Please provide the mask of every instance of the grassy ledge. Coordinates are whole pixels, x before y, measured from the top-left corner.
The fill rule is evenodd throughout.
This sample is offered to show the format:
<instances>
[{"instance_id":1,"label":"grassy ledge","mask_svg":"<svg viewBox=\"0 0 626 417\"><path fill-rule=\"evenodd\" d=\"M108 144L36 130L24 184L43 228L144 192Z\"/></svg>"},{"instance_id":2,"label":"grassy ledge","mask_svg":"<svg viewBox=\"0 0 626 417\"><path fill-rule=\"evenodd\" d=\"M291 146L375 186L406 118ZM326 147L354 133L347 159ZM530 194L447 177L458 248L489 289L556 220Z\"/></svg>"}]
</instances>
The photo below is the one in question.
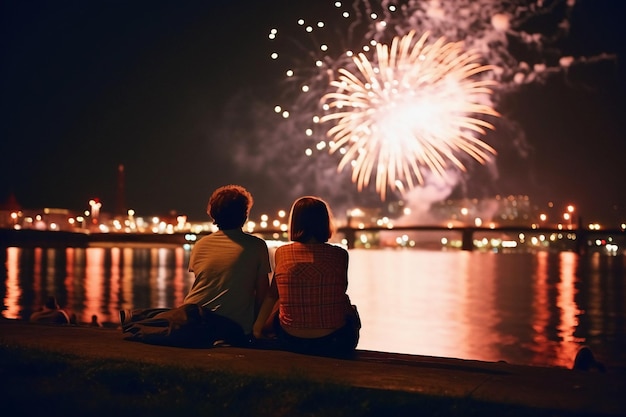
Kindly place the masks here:
<instances>
[{"instance_id":1,"label":"grassy ledge","mask_svg":"<svg viewBox=\"0 0 626 417\"><path fill-rule=\"evenodd\" d=\"M322 383L308 380L303 377L253 376L225 371L207 371L190 367L183 368L130 361L88 359L75 355L54 353L40 349L23 347L0 341L0 397L4 410L12 410L12 416L50 415L103 417L136 416L174 416L189 413L196 415L227 416L370 416L555 416L551 411L479 402L470 398L456 399L397 392L350 387L332 383Z\"/></svg>"}]
</instances>

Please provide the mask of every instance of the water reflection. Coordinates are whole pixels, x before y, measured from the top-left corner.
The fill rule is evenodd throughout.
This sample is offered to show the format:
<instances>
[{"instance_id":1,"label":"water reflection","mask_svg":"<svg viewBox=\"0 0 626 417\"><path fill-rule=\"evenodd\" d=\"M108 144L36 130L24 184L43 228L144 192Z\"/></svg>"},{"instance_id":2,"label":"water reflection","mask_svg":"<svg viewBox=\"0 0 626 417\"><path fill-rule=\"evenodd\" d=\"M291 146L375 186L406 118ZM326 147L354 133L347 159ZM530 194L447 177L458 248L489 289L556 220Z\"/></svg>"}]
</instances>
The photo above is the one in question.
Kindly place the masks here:
<instances>
[{"instance_id":1,"label":"water reflection","mask_svg":"<svg viewBox=\"0 0 626 417\"><path fill-rule=\"evenodd\" d=\"M193 275L186 271L189 253L182 248L69 248L65 249L19 248L11 247L6 252L7 259L3 279L3 317L25 319L42 305L48 294L54 294L62 307L75 315L78 322L88 323L95 314L101 323L117 323L119 309L139 307L169 307L180 305L193 280Z\"/></svg>"},{"instance_id":2,"label":"water reflection","mask_svg":"<svg viewBox=\"0 0 626 417\"><path fill-rule=\"evenodd\" d=\"M19 300L22 294L18 279L18 270L19 250L16 248L9 248L7 251L7 261L6 263L8 271L7 271L5 296L3 305L5 310L3 315L7 317L19 317Z\"/></svg>"},{"instance_id":3,"label":"water reflection","mask_svg":"<svg viewBox=\"0 0 626 417\"><path fill-rule=\"evenodd\" d=\"M494 307L496 300L496 276L493 272L497 255L478 256L468 252L432 252L351 250L349 292L352 299L359 307L364 327L359 347L365 349L468 358L495 358L499 356L498 345L504 341L494 330L502 318ZM366 281L367 285L362 285L361 280Z\"/></svg>"},{"instance_id":4,"label":"water reflection","mask_svg":"<svg viewBox=\"0 0 626 417\"><path fill-rule=\"evenodd\" d=\"M592 255L581 258L573 252L524 254L501 254L474 252L446 252L411 250L372 250L356 249L350 251L349 295L358 306L363 323L359 348L383 351L540 365L571 366L575 353L582 343L589 345L610 365L626 367L626 291L624 285L624 257ZM88 323L95 314L101 323L116 325L119 309L141 307L169 307L180 305L193 281L193 275L187 272L189 252L181 248L113 247L80 249L9 248L4 252L6 268L0 269L0 295L3 300L2 316L9 318L26 318L42 305L47 294L55 294L61 305L76 316L79 322Z\"/></svg>"},{"instance_id":5,"label":"water reflection","mask_svg":"<svg viewBox=\"0 0 626 417\"><path fill-rule=\"evenodd\" d=\"M601 257L598 253L581 259L575 253L497 254L491 253L351 250L349 294L360 310L364 327L359 348L407 353L540 365L571 366L576 352L582 344L590 345L604 360L620 367L626 366L626 343L624 273L624 257Z\"/></svg>"}]
</instances>

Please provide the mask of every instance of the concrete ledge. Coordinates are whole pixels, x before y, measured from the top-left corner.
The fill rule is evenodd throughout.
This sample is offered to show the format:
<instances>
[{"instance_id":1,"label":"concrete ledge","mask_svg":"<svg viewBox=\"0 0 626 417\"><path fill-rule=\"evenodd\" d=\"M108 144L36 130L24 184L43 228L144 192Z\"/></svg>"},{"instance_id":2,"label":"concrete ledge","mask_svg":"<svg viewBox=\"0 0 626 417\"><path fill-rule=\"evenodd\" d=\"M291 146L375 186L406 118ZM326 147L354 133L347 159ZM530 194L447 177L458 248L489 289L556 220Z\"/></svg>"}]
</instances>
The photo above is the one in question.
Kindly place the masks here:
<instances>
[{"instance_id":1,"label":"concrete ledge","mask_svg":"<svg viewBox=\"0 0 626 417\"><path fill-rule=\"evenodd\" d=\"M626 403L623 399L626 388L626 379L623 374L575 371L557 367L534 367L446 358L396 354L359 350L355 359L345 360L300 355L289 352L222 347L207 349L193 349L148 345L124 340L120 329L40 325L11 320L0 320L0 342L87 357L119 359L174 366L222 370L250 375L299 376L322 382L332 382L358 387L458 398L471 398L492 403L517 405L559 412L614 416L626 416Z\"/></svg>"}]
</instances>

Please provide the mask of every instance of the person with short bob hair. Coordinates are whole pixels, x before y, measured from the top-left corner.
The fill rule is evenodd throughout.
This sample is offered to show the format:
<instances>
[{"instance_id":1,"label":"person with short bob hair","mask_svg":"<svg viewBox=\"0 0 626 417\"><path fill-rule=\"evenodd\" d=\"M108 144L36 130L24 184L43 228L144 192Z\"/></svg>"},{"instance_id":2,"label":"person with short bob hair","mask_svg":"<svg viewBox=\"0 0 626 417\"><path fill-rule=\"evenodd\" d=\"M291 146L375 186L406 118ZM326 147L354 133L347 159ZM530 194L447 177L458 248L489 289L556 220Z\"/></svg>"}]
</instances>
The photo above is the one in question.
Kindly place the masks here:
<instances>
[{"instance_id":1,"label":"person with short bob hair","mask_svg":"<svg viewBox=\"0 0 626 417\"><path fill-rule=\"evenodd\" d=\"M289 235L291 241L305 243L313 239L320 243L326 242L333 236L334 230L332 215L326 203L318 198L310 197L303 197L294 202L290 215L290 221Z\"/></svg>"},{"instance_id":2,"label":"person with short bob hair","mask_svg":"<svg viewBox=\"0 0 626 417\"><path fill-rule=\"evenodd\" d=\"M360 322L357 312L346 293L348 284L348 252L343 247L328 243L335 230L331 210L325 201L317 197L306 196L298 199L292 205L289 220L289 234L291 243L278 247L275 252L275 267L271 285L253 328L253 334L258 339L265 338L267 329L276 334L279 346L286 350L307 354L336 357L346 357L353 354L359 340Z\"/></svg>"}]
</instances>

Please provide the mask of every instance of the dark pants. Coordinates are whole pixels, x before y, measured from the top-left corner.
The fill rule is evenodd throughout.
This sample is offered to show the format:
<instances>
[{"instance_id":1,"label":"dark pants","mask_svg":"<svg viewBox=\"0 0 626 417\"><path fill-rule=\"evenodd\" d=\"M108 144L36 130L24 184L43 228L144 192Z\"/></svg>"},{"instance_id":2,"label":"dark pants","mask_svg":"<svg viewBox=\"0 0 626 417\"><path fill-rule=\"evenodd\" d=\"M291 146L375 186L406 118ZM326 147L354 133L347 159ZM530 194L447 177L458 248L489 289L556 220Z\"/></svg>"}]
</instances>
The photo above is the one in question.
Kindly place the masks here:
<instances>
[{"instance_id":1,"label":"dark pants","mask_svg":"<svg viewBox=\"0 0 626 417\"><path fill-rule=\"evenodd\" d=\"M249 339L238 324L203 307L193 304L187 304L171 309L138 309L132 311L132 316L127 318L122 325L123 333L128 333L128 340L140 341L145 343L192 347L206 347L215 345L218 341L237 346L244 346L249 344Z\"/></svg>"},{"instance_id":2,"label":"dark pants","mask_svg":"<svg viewBox=\"0 0 626 417\"><path fill-rule=\"evenodd\" d=\"M275 326L279 343L282 348L289 351L311 355L344 358L348 358L353 355L359 339L360 325L360 321L357 316L349 315L346 320L346 324L341 328L326 336L318 338L302 338L293 336L287 333L280 325L278 318L276 316Z\"/></svg>"}]
</instances>

